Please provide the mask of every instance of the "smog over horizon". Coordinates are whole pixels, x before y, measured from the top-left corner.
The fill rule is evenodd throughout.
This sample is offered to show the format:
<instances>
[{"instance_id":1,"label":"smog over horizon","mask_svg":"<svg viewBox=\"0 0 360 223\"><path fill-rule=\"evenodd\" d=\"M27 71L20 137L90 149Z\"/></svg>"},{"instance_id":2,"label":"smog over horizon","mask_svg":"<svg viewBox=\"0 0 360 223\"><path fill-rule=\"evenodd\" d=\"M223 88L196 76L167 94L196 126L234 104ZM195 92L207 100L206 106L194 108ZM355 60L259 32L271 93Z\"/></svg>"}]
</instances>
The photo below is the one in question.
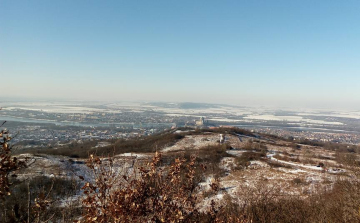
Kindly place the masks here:
<instances>
[{"instance_id":1,"label":"smog over horizon","mask_svg":"<svg viewBox=\"0 0 360 223\"><path fill-rule=\"evenodd\" d=\"M197 100L199 101L190 100L186 101L155 100L140 100L142 99L134 100L125 99L123 100L114 100L107 98L100 98L98 99L94 98L90 99L72 98L63 98L41 97L38 98L34 97L0 97L0 106L7 106L15 104L30 103L50 103L48 104L67 103L71 104L75 103L87 106L113 103L128 104L138 103L142 104L151 103L179 104L184 103L189 103L203 105L221 105L235 107L244 107L256 109L261 108L265 108L277 110L294 110L298 109L303 110L309 110L330 111L344 111L348 112L360 110L360 104L347 104L344 102L339 102L335 103L331 101L327 103L320 103L316 102L312 103L307 101L301 103L297 101L289 101L285 103L270 101L265 102L257 100L253 100L252 98L245 99L237 103L229 102L225 100L213 101L206 101Z\"/></svg>"}]
</instances>

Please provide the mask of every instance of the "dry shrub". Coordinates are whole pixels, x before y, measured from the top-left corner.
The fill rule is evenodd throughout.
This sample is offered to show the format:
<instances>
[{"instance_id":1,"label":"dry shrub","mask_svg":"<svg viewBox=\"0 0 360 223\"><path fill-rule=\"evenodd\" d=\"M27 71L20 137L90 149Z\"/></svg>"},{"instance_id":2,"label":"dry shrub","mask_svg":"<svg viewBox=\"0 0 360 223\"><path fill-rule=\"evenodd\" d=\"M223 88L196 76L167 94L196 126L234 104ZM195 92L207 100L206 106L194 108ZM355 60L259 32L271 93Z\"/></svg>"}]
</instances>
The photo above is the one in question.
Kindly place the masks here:
<instances>
[{"instance_id":1,"label":"dry shrub","mask_svg":"<svg viewBox=\"0 0 360 223\"><path fill-rule=\"evenodd\" d=\"M65 215L60 212L65 208L58 208L59 203L52 205L58 198L76 194L77 191L72 187L73 181L64 179L49 178L44 176L42 177L30 178L24 181L17 180L16 175L11 173L15 171L26 167L26 160L20 161L15 157L12 156L12 148L9 144L11 137L8 131L2 130L0 133L0 189L0 222L44 222L52 220L57 215ZM73 212L68 209L67 214ZM59 220L61 216L57 216Z\"/></svg>"},{"instance_id":2,"label":"dry shrub","mask_svg":"<svg viewBox=\"0 0 360 223\"><path fill-rule=\"evenodd\" d=\"M0 147L1 145L0 152L0 198L11 194L10 189L9 174L14 171L25 165L24 162L22 162L18 161L16 157L12 157L11 154L11 149L12 149L8 142L12 141L8 131L3 129L0 133ZM5 122L0 126L1 128L5 123Z\"/></svg>"},{"instance_id":3,"label":"dry shrub","mask_svg":"<svg viewBox=\"0 0 360 223\"><path fill-rule=\"evenodd\" d=\"M275 157L276 159L285 161L290 162L298 162L299 164L300 160L298 156L296 156L294 157L287 153L283 153L283 155L279 155L279 154L274 155L274 159Z\"/></svg>"},{"instance_id":4,"label":"dry shrub","mask_svg":"<svg viewBox=\"0 0 360 223\"><path fill-rule=\"evenodd\" d=\"M224 157L230 157L231 155L227 153L227 149L228 151L231 147L229 145L225 144L220 144L216 145L211 145L203 147L196 151L195 152L197 155L199 161L210 162L218 163ZM187 151L190 153L194 153L194 151Z\"/></svg>"},{"instance_id":5,"label":"dry shrub","mask_svg":"<svg viewBox=\"0 0 360 223\"><path fill-rule=\"evenodd\" d=\"M359 162L357 154L354 153L344 152L337 151L335 155L335 159L338 163L349 166L355 167L359 167L360 165L360 160Z\"/></svg>"},{"instance_id":6,"label":"dry shrub","mask_svg":"<svg viewBox=\"0 0 360 223\"><path fill-rule=\"evenodd\" d=\"M53 178L44 176L40 176L21 181L17 180L13 181L11 188L12 193L4 199L0 206L0 219L4 219L0 222L44 222L50 219L53 220L66 219L67 221L71 221L80 215L80 208L71 206L70 202L66 202L68 198L75 195L79 192L79 188L78 184L75 180L63 178Z\"/></svg>"},{"instance_id":7,"label":"dry shrub","mask_svg":"<svg viewBox=\"0 0 360 223\"><path fill-rule=\"evenodd\" d=\"M254 148L254 144L253 146L254 143L250 140L248 140L245 145L244 145L242 149L247 150L253 150Z\"/></svg>"},{"instance_id":8,"label":"dry shrub","mask_svg":"<svg viewBox=\"0 0 360 223\"><path fill-rule=\"evenodd\" d=\"M226 171L222 168L221 168L219 164L221 160L225 157L234 157L226 152L231 148L229 145L225 144L219 144L217 145L213 145L205 146L195 151L193 150L187 150L184 154L184 158L188 160L190 159L193 154L197 157L197 161L196 164L197 166L195 175L197 179L199 179L198 175L202 176L200 180L204 180L206 175L212 175L216 178L218 178L224 176ZM202 167L206 167L203 170Z\"/></svg>"},{"instance_id":9,"label":"dry shrub","mask_svg":"<svg viewBox=\"0 0 360 223\"><path fill-rule=\"evenodd\" d=\"M117 173L113 169L113 160L109 157L107 165L104 165L103 160L97 157L91 156L88 161L88 167L93 170L96 177L95 182L86 182L82 189L86 196L83 201L84 211L82 222L87 222L224 222L218 216L220 212L215 206L214 201L207 213L201 213L197 207L199 188L194 182L194 177L196 165L195 157L191 157L189 161L183 158L178 158L169 166L161 167L161 153L156 153L151 163L148 163L147 167L140 167L138 170L139 175L135 174L130 175L124 175L119 178Z\"/></svg>"},{"instance_id":10,"label":"dry shrub","mask_svg":"<svg viewBox=\"0 0 360 223\"><path fill-rule=\"evenodd\" d=\"M304 164L309 164L313 165L317 164L317 161L313 160L315 159L309 158L304 158L300 161Z\"/></svg>"},{"instance_id":11,"label":"dry shrub","mask_svg":"<svg viewBox=\"0 0 360 223\"><path fill-rule=\"evenodd\" d=\"M312 222L314 221L309 221L309 215L311 210L308 209L308 205L306 205L306 201L302 200L298 198L292 198L290 199L280 199L276 200L272 199L267 201L262 201L252 206L247 210L253 222L261 222L266 223L264 222L298 223Z\"/></svg>"},{"instance_id":12,"label":"dry shrub","mask_svg":"<svg viewBox=\"0 0 360 223\"><path fill-rule=\"evenodd\" d=\"M310 208L313 214L314 222L360 222L360 183L357 181L337 181L334 186L332 190L316 194L310 197Z\"/></svg>"},{"instance_id":13,"label":"dry shrub","mask_svg":"<svg viewBox=\"0 0 360 223\"><path fill-rule=\"evenodd\" d=\"M245 187L239 190L240 209L237 213L241 213L253 222L276 222L287 223L330 222L360 222L360 214L359 210L360 204L360 183L357 181L337 181L332 189L328 191L324 190L316 192L305 197L299 196L293 196L280 192L284 189L278 185L268 184L265 182L259 182L251 188Z\"/></svg>"},{"instance_id":14,"label":"dry shrub","mask_svg":"<svg viewBox=\"0 0 360 223\"><path fill-rule=\"evenodd\" d=\"M295 143L291 143L290 146L293 150L301 150L301 145Z\"/></svg>"},{"instance_id":15,"label":"dry shrub","mask_svg":"<svg viewBox=\"0 0 360 223\"><path fill-rule=\"evenodd\" d=\"M280 168L280 167L284 168L293 169L293 166L288 164L286 164L276 161L269 159L267 159L266 162L271 168Z\"/></svg>"},{"instance_id":16,"label":"dry shrub","mask_svg":"<svg viewBox=\"0 0 360 223\"><path fill-rule=\"evenodd\" d=\"M295 178L291 181L297 186L303 183L303 180L299 178Z\"/></svg>"},{"instance_id":17,"label":"dry shrub","mask_svg":"<svg viewBox=\"0 0 360 223\"><path fill-rule=\"evenodd\" d=\"M242 153L240 157L236 157L235 160L236 164L238 167L239 169L244 168L250 165L250 161L259 160L265 160L266 156L266 152L265 151L261 152L256 152L249 151Z\"/></svg>"}]
</instances>

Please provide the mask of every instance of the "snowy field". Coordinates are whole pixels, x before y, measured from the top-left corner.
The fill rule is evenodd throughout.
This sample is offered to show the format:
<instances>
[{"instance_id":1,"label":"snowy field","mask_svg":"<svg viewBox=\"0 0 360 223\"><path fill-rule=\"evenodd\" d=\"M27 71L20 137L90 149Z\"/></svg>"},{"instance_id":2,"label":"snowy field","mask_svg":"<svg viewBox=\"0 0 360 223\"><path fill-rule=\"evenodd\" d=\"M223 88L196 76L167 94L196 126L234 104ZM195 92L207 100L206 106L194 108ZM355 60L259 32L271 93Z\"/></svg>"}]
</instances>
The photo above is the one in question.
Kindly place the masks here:
<instances>
[{"instance_id":1,"label":"snowy field","mask_svg":"<svg viewBox=\"0 0 360 223\"><path fill-rule=\"evenodd\" d=\"M233 122L272 121L277 121L282 122L327 125L336 125L334 126L345 125L340 121L332 120L344 118L357 120L360 119L360 111L336 111L309 109L296 110L288 109L279 109L259 107L243 107L220 105L209 105L205 108L190 108L186 109L175 103L166 103L170 106L162 106L149 103L133 102L105 103L99 103L79 102L73 101L71 102L2 102L0 106L9 111L16 109L20 109L32 111L40 111L50 113L80 113L84 114L99 113L119 113L123 110L135 112L140 112L149 111L158 112L171 117L184 116L201 117L203 116L213 121L235 123ZM319 117L315 119L309 117Z\"/></svg>"}]
</instances>

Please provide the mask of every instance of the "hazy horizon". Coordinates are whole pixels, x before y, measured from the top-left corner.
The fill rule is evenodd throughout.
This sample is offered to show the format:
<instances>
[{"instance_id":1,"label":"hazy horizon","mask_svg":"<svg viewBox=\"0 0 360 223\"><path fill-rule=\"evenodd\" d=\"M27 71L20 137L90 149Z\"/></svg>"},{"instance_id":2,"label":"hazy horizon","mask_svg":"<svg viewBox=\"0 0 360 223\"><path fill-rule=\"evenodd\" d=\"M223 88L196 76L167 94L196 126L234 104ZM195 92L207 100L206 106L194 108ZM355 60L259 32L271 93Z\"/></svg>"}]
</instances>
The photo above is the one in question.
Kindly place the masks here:
<instances>
[{"instance_id":1,"label":"hazy horizon","mask_svg":"<svg viewBox=\"0 0 360 223\"><path fill-rule=\"evenodd\" d=\"M158 103L173 104L171 103L180 104L187 103L200 104L204 104L217 106L219 105L235 107L244 107L257 109L262 108L277 110L295 110L299 109L302 110L327 111L331 112L340 111L348 112L355 111L360 111L360 108L356 105L348 107L344 106L340 107L331 106L323 106L307 104L302 104L290 105L292 104L283 105L271 103L267 104L255 103L238 103L240 104L233 103L217 102L195 101L179 101L157 100L112 100L108 99L100 100L83 99L63 98L40 98L12 97L8 98L0 97L0 106L8 106L12 104L33 103L35 104L40 103L44 103L55 104L60 103L71 104L76 103L79 105L89 106L96 105L117 103L122 104L154 104Z\"/></svg>"},{"instance_id":2,"label":"hazy horizon","mask_svg":"<svg viewBox=\"0 0 360 223\"><path fill-rule=\"evenodd\" d=\"M357 23L360 19L360 1L354 1L157 1L15 1L5 0L0 2L0 75L3 84L1 98L35 100L131 101L196 102L251 106L292 107L342 109L360 109L360 27Z\"/></svg>"}]
</instances>

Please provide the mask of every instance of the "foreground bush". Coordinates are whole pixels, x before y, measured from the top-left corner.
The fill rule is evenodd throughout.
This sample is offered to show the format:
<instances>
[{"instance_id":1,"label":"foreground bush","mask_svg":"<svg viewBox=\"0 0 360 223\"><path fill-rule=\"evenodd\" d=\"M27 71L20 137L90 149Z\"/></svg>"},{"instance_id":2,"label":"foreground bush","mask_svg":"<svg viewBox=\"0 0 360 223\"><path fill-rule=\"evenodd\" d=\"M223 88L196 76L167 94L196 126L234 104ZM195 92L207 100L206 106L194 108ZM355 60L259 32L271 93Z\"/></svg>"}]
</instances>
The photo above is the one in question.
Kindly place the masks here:
<instances>
[{"instance_id":1,"label":"foreground bush","mask_svg":"<svg viewBox=\"0 0 360 223\"><path fill-rule=\"evenodd\" d=\"M74 180L63 178L56 178L44 176L39 176L20 181L12 179L11 191L11 195L5 197L0 203L0 222L44 222L56 219L64 219L77 218L81 213L81 208L75 205L71 206L67 199L68 198L74 196L79 193L78 183Z\"/></svg>"},{"instance_id":2,"label":"foreground bush","mask_svg":"<svg viewBox=\"0 0 360 223\"><path fill-rule=\"evenodd\" d=\"M10 189L9 174L24 165L24 163L23 162L19 162L16 157L12 157L11 154L11 147L9 144L11 138L7 130L3 130L1 131L0 132L0 183L0 198L1 198L7 195L10 195ZM3 126L5 122L0 126L1 127Z\"/></svg>"},{"instance_id":3,"label":"foreground bush","mask_svg":"<svg viewBox=\"0 0 360 223\"><path fill-rule=\"evenodd\" d=\"M244 222L236 218L220 216L221 211L215 208L215 204L212 200L211 206L207 212L200 212L198 205L199 201L197 195L199 191L197 186L194 182L195 166L195 156L188 161L184 159L175 159L175 162L164 168L160 167L161 159L161 153L156 153L151 163L149 163L147 168L143 167L139 168L138 177L135 171L131 176L125 175L119 176L113 168L113 161L110 157L105 165L101 159L90 156L88 164L89 168L93 170L97 178L94 183L86 182L83 188L86 197L83 201L84 209L83 222L171 222L223 222L225 218L234 222ZM212 188L217 189L216 185L210 185Z\"/></svg>"}]
</instances>

